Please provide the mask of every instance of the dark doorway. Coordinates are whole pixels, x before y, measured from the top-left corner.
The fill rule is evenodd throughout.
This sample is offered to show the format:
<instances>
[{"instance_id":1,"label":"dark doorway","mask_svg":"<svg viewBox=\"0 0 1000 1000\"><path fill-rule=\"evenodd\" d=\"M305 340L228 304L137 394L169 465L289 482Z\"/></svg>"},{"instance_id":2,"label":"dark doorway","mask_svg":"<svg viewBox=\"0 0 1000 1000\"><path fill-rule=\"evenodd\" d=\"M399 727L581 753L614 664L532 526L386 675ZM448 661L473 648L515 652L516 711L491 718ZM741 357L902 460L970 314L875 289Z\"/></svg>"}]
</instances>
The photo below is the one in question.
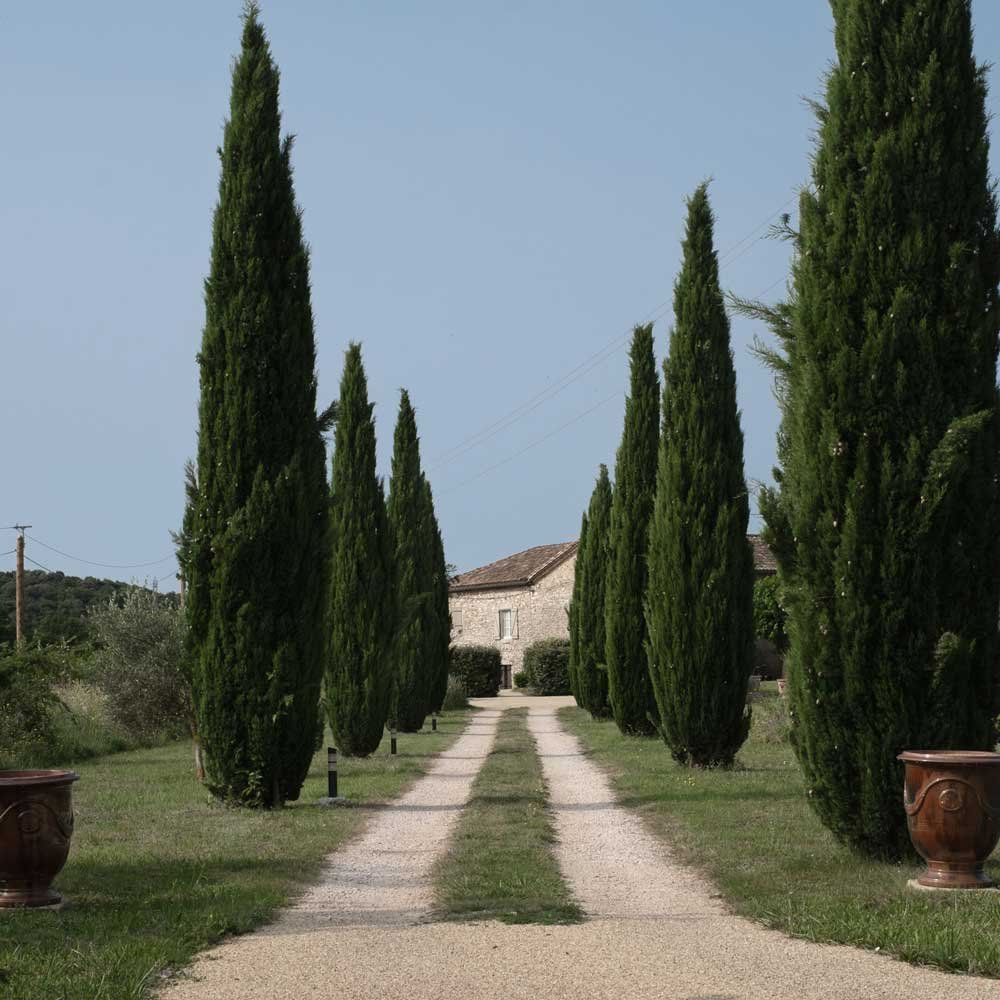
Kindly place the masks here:
<instances>
[{"instance_id":1,"label":"dark doorway","mask_svg":"<svg viewBox=\"0 0 1000 1000\"><path fill-rule=\"evenodd\" d=\"M512 689L512 666L509 664L502 664L501 688L506 689Z\"/></svg>"}]
</instances>

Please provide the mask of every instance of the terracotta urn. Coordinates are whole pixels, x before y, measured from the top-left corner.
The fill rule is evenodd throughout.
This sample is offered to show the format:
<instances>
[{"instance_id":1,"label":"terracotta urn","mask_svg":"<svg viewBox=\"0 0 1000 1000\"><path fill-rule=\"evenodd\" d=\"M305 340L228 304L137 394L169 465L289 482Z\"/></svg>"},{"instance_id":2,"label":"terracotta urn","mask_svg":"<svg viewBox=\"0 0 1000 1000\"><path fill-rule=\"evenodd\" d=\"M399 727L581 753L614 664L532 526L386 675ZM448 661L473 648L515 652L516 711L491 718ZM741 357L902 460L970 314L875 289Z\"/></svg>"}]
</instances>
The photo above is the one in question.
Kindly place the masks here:
<instances>
[{"instance_id":1,"label":"terracotta urn","mask_svg":"<svg viewBox=\"0 0 1000 1000\"><path fill-rule=\"evenodd\" d=\"M787 697L787 692L788 682L786 678L782 677L777 680L777 684L778 692L781 697Z\"/></svg>"},{"instance_id":2,"label":"terracotta urn","mask_svg":"<svg viewBox=\"0 0 1000 1000\"><path fill-rule=\"evenodd\" d=\"M71 785L79 778L75 772L63 770L25 770L21 771L0 771L0 908L51 906L61 902L61 897L52 887L52 882L67 860L74 821L72 808Z\"/></svg>"},{"instance_id":3,"label":"terracotta urn","mask_svg":"<svg viewBox=\"0 0 1000 1000\"><path fill-rule=\"evenodd\" d=\"M984 872L983 865L1000 838L1000 753L974 751L906 751L897 757L905 763L904 803L911 839L917 851L927 861L927 867L917 880L919 885L935 888L988 888L994 884Z\"/></svg>"}]
</instances>

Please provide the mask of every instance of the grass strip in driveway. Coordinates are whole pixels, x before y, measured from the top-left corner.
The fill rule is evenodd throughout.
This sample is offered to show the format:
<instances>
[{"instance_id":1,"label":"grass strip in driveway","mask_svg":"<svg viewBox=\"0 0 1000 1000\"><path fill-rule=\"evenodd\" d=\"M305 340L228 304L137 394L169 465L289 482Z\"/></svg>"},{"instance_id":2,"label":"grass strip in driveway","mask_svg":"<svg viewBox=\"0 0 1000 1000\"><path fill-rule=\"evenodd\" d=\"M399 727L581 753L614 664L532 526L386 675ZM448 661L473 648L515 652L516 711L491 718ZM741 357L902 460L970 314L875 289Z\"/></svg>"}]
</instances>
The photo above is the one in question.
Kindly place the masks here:
<instances>
[{"instance_id":1,"label":"grass strip in driveway","mask_svg":"<svg viewBox=\"0 0 1000 1000\"><path fill-rule=\"evenodd\" d=\"M681 859L704 871L712 879L734 911L789 934L814 941L854 945L949 970L1000 978L1000 892L944 895L908 891L905 883L919 872L918 863L886 864L861 858L837 843L809 807L801 773L788 738L785 706L771 682L754 702L754 726L733 770L696 770L677 766L661 739L623 738L613 722L594 722L585 711L573 708L560 710L559 719L577 736L595 761L606 768L622 804L637 809L654 830L662 834ZM986 867L992 878L1000 880L1000 867L995 858Z\"/></svg>"},{"instance_id":2,"label":"grass strip in driveway","mask_svg":"<svg viewBox=\"0 0 1000 1000\"><path fill-rule=\"evenodd\" d=\"M350 807L320 808L313 803L326 793L326 750L316 755L299 801L279 810L263 813L219 806L194 778L189 744L177 744L89 760L75 766L82 779L73 787L77 823L68 864L55 883L69 902L62 912L8 911L0 913L0 995L7 1000L137 1000L223 936L253 930L317 878L324 857L358 830L377 805L400 794L431 765L434 755L454 742L466 724L466 711L443 714L437 733L399 734L399 755L388 757L388 740L368 759L340 759L340 792L352 799Z\"/></svg>"},{"instance_id":3,"label":"grass strip in driveway","mask_svg":"<svg viewBox=\"0 0 1000 1000\"><path fill-rule=\"evenodd\" d=\"M526 728L526 709L507 709L500 720L494 748L475 780L471 799L460 819L450 850L437 864L435 875L438 913L446 919L497 920L508 923L575 923L583 917L558 869L553 848L555 838L541 766L532 737Z\"/></svg>"}]
</instances>

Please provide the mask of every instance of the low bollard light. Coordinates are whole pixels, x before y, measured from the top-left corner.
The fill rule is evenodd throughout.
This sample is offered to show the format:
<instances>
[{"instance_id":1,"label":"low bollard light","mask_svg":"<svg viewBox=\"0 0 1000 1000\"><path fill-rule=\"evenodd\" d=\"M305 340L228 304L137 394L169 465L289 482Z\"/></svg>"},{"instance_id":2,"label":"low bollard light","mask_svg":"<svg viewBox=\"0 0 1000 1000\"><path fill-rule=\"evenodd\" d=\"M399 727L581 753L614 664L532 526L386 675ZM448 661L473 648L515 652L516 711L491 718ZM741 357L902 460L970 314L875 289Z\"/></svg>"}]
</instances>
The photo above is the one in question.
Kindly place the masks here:
<instances>
[{"instance_id":1,"label":"low bollard light","mask_svg":"<svg viewBox=\"0 0 1000 1000\"><path fill-rule=\"evenodd\" d=\"M338 796L338 778L337 749L328 746L328 797L335 800Z\"/></svg>"},{"instance_id":2,"label":"low bollard light","mask_svg":"<svg viewBox=\"0 0 1000 1000\"><path fill-rule=\"evenodd\" d=\"M391 729L390 732L390 755L397 755L397 735L395 729Z\"/></svg>"},{"instance_id":3,"label":"low bollard light","mask_svg":"<svg viewBox=\"0 0 1000 1000\"><path fill-rule=\"evenodd\" d=\"M432 713L432 731L437 731L437 720L436 713Z\"/></svg>"}]
</instances>

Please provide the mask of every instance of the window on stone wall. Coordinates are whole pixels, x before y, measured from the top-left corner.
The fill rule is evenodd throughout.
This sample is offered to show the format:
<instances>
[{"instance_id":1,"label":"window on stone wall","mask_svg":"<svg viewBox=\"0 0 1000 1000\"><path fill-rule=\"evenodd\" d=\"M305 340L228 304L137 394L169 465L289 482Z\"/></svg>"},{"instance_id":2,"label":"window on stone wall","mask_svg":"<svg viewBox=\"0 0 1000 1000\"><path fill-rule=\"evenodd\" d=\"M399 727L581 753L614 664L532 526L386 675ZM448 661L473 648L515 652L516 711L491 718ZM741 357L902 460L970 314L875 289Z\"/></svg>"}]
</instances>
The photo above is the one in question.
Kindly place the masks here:
<instances>
[{"instance_id":1,"label":"window on stone wall","mask_svg":"<svg viewBox=\"0 0 1000 1000\"><path fill-rule=\"evenodd\" d=\"M509 639L513 637L513 615L511 609L506 609L499 612L499 637L502 639Z\"/></svg>"},{"instance_id":2,"label":"window on stone wall","mask_svg":"<svg viewBox=\"0 0 1000 1000\"><path fill-rule=\"evenodd\" d=\"M464 626L464 611L461 609L455 609L451 611L451 617L452 629L457 633L462 633Z\"/></svg>"}]
</instances>

